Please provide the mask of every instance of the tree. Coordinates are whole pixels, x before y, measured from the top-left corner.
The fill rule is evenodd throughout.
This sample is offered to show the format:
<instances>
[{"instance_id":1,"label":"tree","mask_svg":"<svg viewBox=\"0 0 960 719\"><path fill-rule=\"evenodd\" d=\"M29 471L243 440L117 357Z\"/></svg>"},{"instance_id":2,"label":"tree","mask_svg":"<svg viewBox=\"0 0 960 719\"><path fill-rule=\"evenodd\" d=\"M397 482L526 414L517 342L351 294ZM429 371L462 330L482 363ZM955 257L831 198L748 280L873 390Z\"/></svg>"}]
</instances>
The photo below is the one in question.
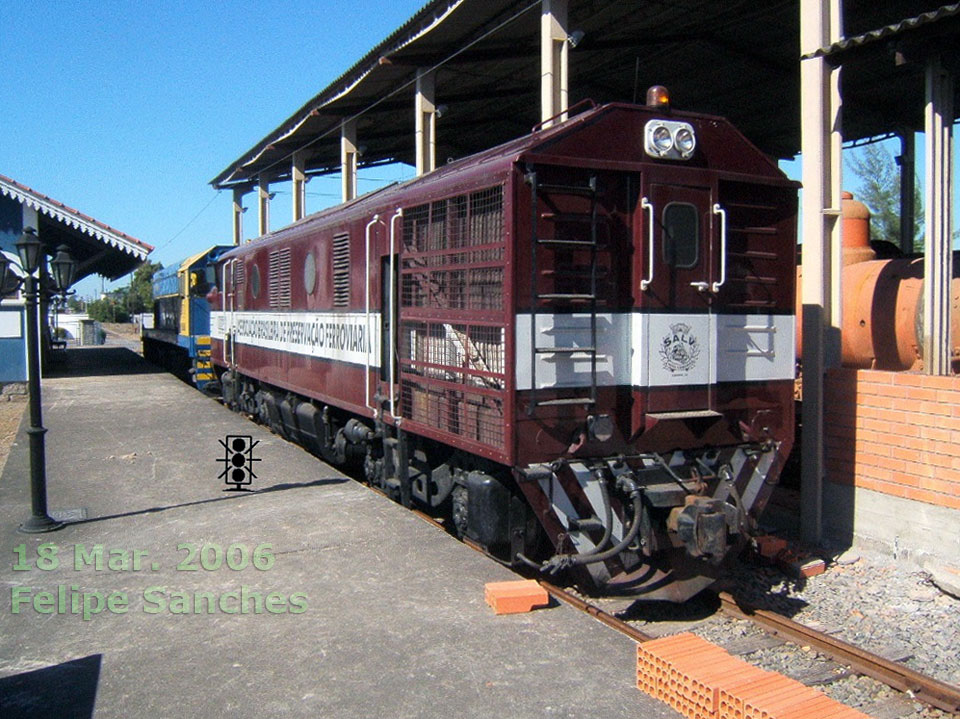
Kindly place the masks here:
<instances>
[{"instance_id":1,"label":"tree","mask_svg":"<svg viewBox=\"0 0 960 719\"><path fill-rule=\"evenodd\" d=\"M887 241L900 246L900 173L892 156L881 143L873 143L857 149L848 159L848 165L860 183L856 197L871 210L870 228L871 239ZM922 250L924 241L922 200L918 184L915 180L914 193L915 221L913 245L915 251Z\"/></svg>"},{"instance_id":2,"label":"tree","mask_svg":"<svg viewBox=\"0 0 960 719\"><path fill-rule=\"evenodd\" d=\"M144 262L135 271L130 285L126 293L126 308L131 314L135 314L147 311L152 307L153 296L152 287L152 279L155 273L163 267L161 263Z\"/></svg>"},{"instance_id":3,"label":"tree","mask_svg":"<svg viewBox=\"0 0 960 719\"><path fill-rule=\"evenodd\" d=\"M129 316L122 303L112 297L108 296L107 297L89 302L87 306L87 311L90 318L100 322L125 322L129 321Z\"/></svg>"}]
</instances>

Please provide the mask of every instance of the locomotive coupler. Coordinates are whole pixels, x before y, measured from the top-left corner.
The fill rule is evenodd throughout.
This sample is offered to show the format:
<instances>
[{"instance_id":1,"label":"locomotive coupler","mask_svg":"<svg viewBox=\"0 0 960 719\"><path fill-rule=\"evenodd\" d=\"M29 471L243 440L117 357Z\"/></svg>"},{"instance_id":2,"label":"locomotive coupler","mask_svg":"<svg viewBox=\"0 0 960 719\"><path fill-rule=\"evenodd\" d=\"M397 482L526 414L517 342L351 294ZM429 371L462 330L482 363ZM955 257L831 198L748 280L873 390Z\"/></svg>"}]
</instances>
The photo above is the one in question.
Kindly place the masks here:
<instances>
[{"instance_id":1,"label":"locomotive coupler","mask_svg":"<svg viewBox=\"0 0 960 719\"><path fill-rule=\"evenodd\" d=\"M688 496L684 507L677 507L672 510L668 521L668 527L674 530L690 555L694 557L703 557L715 563L722 560L728 549L728 533L738 534L739 530L739 520L736 508L722 500L701 496Z\"/></svg>"}]
</instances>

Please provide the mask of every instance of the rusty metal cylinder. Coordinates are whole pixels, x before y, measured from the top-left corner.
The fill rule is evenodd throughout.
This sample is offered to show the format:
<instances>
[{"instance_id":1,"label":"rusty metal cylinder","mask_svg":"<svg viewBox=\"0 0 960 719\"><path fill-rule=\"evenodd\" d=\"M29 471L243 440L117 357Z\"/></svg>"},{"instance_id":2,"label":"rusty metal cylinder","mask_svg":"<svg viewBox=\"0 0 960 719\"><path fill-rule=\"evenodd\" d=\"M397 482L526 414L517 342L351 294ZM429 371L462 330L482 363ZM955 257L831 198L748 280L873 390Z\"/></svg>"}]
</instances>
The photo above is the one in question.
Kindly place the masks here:
<instances>
[{"instance_id":1,"label":"rusty metal cylinder","mask_svg":"<svg viewBox=\"0 0 960 719\"><path fill-rule=\"evenodd\" d=\"M846 191L842 193L842 235L843 263L844 267L852 264L876 259L876 253L870 245L870 231L869 226L870 212L866 205L854 199L852 193Z\"/></svg>"},{"instance_id":2,"label":"rusty metal cylinder","mask_svg":"<svg viewBox=\"0 0 960 719\"><path fill-rule=\"evenodd\" d=\"M923 259L909 259L875 260L876 255L869 245L869 209L844 192L843 220L842 329L842 364L847 367L866 368L900 371L920 368L922 359L922 325ZM960 265L955 256L953 279L951 286L951 317L952 357L960 356ZM797 358L802 358L802 271L798 266L797 279Z\"/></svg>"},{"instance_id":3,"label":"rusty metal cylinder","mask_svg":"<svg viewBox=\"0 0 960 719\"><path fill-rule=\"evenodd\" d=\"M923 260L898 259L894 260L875 260L848 265L843 269L842 352L842 364L849 367L900 370L911 369L920 357L920 342L918 336L919 299L922 291Z\"/></svg>"}]
</instances>

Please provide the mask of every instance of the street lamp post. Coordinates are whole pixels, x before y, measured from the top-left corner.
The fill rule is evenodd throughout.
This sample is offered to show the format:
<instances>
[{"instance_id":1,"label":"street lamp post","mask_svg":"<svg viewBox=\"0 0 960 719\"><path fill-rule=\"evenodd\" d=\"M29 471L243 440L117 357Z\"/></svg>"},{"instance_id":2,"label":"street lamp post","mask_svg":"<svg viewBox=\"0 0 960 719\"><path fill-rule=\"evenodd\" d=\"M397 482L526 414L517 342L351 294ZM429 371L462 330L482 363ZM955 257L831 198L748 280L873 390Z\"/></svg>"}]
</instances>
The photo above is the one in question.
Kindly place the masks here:
<instances>
[{"instance_id":1,"label":"street lamp post","mask_svg":"<svg viewBox=\"0 0 960 719\"><path fill-rule=\"evenodd\" d=\"M21 532L32 533L50 532L64 525L50 517L47 510L44 428L42 424L40 370L40 342L39 333L40 281L41 263L43 248L34 228L27 227L16 245L24 275L23 279L26 304L26 314L25 318L28 362L28 382L30 413L30 425L28 430L30 453L31 515L19 528ZM61 246L52 265L58 290L65 292L72 280L77 266L66 252L67 247ZM8 261L0 254L0 293L7 284ZM15 291L19 285L19 281L8 291ZM68 283L60 285L61 280Z\"/></svg>"}]
</instances>

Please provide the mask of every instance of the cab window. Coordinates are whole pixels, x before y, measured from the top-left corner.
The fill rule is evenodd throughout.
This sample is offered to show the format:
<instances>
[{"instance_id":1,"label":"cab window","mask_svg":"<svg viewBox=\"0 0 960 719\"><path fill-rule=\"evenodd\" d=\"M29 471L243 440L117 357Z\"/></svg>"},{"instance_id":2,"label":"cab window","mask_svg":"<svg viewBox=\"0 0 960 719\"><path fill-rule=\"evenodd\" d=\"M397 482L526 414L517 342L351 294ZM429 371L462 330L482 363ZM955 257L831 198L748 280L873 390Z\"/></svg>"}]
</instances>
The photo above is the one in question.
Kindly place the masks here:
<instances>
[{"instance_id":1,"label":"cab window","mask_svg":"<svg viewBox=\"0 0 960 719\"><path fill-rule=\"evenodd\" d=\"M662 244L663 259L666 264L672 267L685 269L694 267L698 263L699 241L699 221L697 209L693 204L674 202L664 207L662 225L663 229Z\"/></svg>"}]
</instances>

